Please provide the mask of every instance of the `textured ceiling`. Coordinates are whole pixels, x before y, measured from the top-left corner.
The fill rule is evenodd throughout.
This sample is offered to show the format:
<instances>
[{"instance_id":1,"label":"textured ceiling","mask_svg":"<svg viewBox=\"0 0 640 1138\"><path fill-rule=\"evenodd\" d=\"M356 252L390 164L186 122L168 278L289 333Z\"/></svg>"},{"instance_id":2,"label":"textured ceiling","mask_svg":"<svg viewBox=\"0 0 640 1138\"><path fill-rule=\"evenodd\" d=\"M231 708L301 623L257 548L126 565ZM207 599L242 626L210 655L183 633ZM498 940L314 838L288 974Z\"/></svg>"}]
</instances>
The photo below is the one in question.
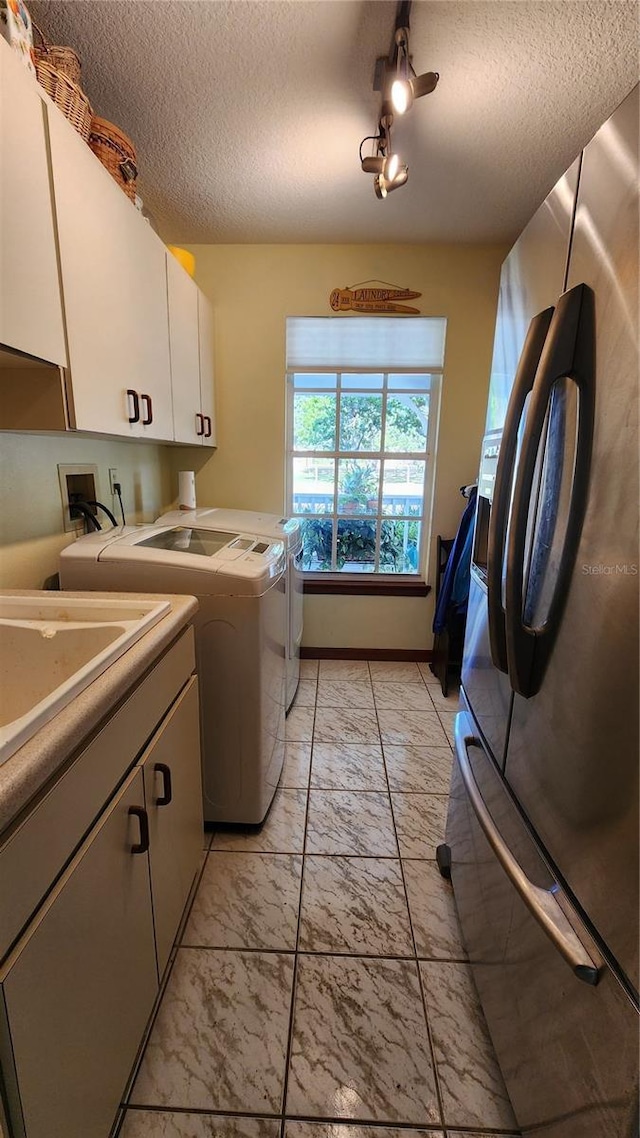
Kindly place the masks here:
<instances>
[{"instance_id":1,"label":"textured ceiling","mask_svg":"<svg viewBox=\"0 0 640 1138\"><path fill-rule=\"evenodd\" d=\"M397 5L387 0L30 0L29 8L52 42L73 44L82 58L84 85L97 113L118 123L135 140L141 172L140 191L166 239L191 243L496 241L512 239L570 161L638 79L638 4L621 0L414 0L411 17L411 50L416 71L438 70L441 78L436 92L417 101L409 115L395 121L394 146L409 164L409 183L382 201L375 199L371 176L361 173L358 156L359 141L375 129L380 103L372 88L375 57L389 53Z\"/></svg>"}]
</instances>

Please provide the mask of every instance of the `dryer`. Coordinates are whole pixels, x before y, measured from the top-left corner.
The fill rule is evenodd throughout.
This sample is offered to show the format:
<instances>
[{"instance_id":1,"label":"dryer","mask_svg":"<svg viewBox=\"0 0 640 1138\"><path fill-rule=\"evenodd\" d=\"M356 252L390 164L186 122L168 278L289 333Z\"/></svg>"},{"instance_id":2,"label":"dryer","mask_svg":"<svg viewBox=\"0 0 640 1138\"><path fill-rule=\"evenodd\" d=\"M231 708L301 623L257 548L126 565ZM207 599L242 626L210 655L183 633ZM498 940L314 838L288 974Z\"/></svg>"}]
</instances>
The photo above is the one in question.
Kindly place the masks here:
<instances>
[{"instance_id":1,"label":"dryer","mask_svg":"<svg viewBox=\"0 0 640 1138\"><path fill-rule=\"evenodd\" d=\"M283 543L258 536L181 524L125 527L83 536L61 552L60 575L62 589L175 593L196 596L200 607L194 619L199 682L205 822L259 823L264 819L276 789L283 765L286 668L286 555Z\"/></svg>"},{"instance_id":2,"label":"dryer","mask_svg":"<svg viewBox=\"0 0 640 1138\"><path fill-rule=\"evenodd\" d=\"M300 518L284 518L279 515L241 510L209 507L198 507L192 510L177 510L166 513L157 519L157 524L192 525L202 527L243 532L265 536L283 543L287 554L287 664L286 711L290 709L296 694L300 675L300 650L303 632L303 583L302 568L303 546Z\"/></svg>"}]
</instances>

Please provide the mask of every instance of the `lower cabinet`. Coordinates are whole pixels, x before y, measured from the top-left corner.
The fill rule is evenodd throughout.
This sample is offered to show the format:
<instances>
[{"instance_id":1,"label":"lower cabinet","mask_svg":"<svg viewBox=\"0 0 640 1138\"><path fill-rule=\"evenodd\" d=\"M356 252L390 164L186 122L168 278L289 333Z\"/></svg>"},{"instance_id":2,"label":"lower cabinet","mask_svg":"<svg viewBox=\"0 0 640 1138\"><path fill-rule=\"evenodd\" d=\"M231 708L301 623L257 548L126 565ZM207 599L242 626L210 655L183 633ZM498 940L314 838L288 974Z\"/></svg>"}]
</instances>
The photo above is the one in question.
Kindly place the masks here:
<instances>
[{"instance_id":1,"label":"lower cabinet","mask_svg":"<svg viewBox=\"0 0 640 1138\"><path fill-rule=\"evenodd\" d=\"M18 1135L20 1122L28 1138L103 1138L107 1136L157 992L157 979L147 857L132 852L139 841L139 818L130 811L144 809L143 772L134 771L68 869L2 970L3 1012L16 1068L5 1073L12 1126Z\"/></svg>"},{"instance_id":2,"label":"lower cabinet","mask_svg":"<svg viewBox=\"0 0 640 1138\"><path fill-rule=\"evenodd\" d=\"M187 673L144 750L122 758L123 779L0 967L0 1055L9 1129L6 1138L108 1138L153 1006L202 856L203 842L202 798L197 678ZM162 671L177 675L185 653L179 642L143 683L156 676L156 691L168 682ZM122 755L125 733L117 712L98 737ZM62 789L58 797L60 826L80 803ZM134 709L150 702L144 683L129 700ZM33 840L37 846L42 827L33 825ZM85 763L99 752L89 743ZM192 630L186 640L193 652Z\"/></svg>"},{"instance_id":3,"label":"lower cabinet","mask_svg":"<svg viewBox=\"0 0 640 1138\"><path fill-rule=\"evenodd\" d=\"M149 829L149 851L156 947L159 977L163 975L190 889L202 855L203 837L198 690L197 678L193 677L144 756L142 764Z\"/></svg>"}]
</instances>

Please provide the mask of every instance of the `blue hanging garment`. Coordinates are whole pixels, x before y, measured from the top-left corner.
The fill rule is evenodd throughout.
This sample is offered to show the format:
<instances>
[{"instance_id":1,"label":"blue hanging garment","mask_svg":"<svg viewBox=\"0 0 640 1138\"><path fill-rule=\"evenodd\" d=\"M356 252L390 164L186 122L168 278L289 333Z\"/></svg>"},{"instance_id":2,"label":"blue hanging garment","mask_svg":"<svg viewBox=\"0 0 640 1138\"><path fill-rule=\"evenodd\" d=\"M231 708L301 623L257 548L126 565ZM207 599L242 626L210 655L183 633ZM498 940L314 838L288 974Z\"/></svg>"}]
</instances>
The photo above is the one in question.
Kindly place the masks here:
<instances>
[{"instance_id":1,"label":"blue hanging garment","mask_svg":"<svg viewBox=\"0 0 640 1138\"><path fill-rule=\"evenodd\" d=\"M470 489L468 503L462 516L456 536L447 561L437 602L433 625L434 634L441 633L446 630L448 618L452 612L462 613L467 605L470 582L470 570L477 487Z\"/></svg>"}]
</instances>

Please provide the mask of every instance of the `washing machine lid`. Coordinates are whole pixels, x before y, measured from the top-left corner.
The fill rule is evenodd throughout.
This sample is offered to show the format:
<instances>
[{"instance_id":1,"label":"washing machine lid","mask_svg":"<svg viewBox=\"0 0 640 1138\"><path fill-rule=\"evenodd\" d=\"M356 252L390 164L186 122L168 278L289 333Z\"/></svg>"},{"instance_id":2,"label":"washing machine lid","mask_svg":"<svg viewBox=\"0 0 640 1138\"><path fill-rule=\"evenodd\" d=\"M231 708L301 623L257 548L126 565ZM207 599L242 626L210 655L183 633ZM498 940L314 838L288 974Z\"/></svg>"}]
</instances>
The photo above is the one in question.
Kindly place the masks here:
<instances>
[{"instance_id":1,"label":"washing machine lid","mask_svg":"<svg viewBox=\"0 0 640 1138\"><path fill-rule=\"evenodd\" d=\"M101 562L134 562L217 575L228 580L220 582L220 590L234 592L234 580L260 587L264 586L284 572L286 563L283 543L266 540L257 535L215 530L186 525L174 526L153 525L138 528L105 543L96 557Z\"/></svg>"},{"instance_id":2,"label":"washing machine lid","mask_svg":"<svg viewBox=\"0 0 640 1138\"><path fill-rule=\"evenodd\" d=\"M165 513L156 520L156 524L190 525L221 530L229 530L256 535L264 535L283 542L288 552L296 552L302 541L300 519L283 517L273 514L223 508L205 507L198 507L188 511L178 510Z\"/></svg>"},{"instance_id":3,"label":"washing machine lid","mask_svg":"<svg viewBox=\"0 0 640 1138\"><path fill-rule=\"evenodd\" d=\"M60 553L61 562L80 560L85 561L98 561L105 548L113 542L118 541L125 535L140 533L139 527L129 526L124 527L120 526L107 531L98 531L81 535L69 545L63 548Z\"/></svg>"}]
</instances>

